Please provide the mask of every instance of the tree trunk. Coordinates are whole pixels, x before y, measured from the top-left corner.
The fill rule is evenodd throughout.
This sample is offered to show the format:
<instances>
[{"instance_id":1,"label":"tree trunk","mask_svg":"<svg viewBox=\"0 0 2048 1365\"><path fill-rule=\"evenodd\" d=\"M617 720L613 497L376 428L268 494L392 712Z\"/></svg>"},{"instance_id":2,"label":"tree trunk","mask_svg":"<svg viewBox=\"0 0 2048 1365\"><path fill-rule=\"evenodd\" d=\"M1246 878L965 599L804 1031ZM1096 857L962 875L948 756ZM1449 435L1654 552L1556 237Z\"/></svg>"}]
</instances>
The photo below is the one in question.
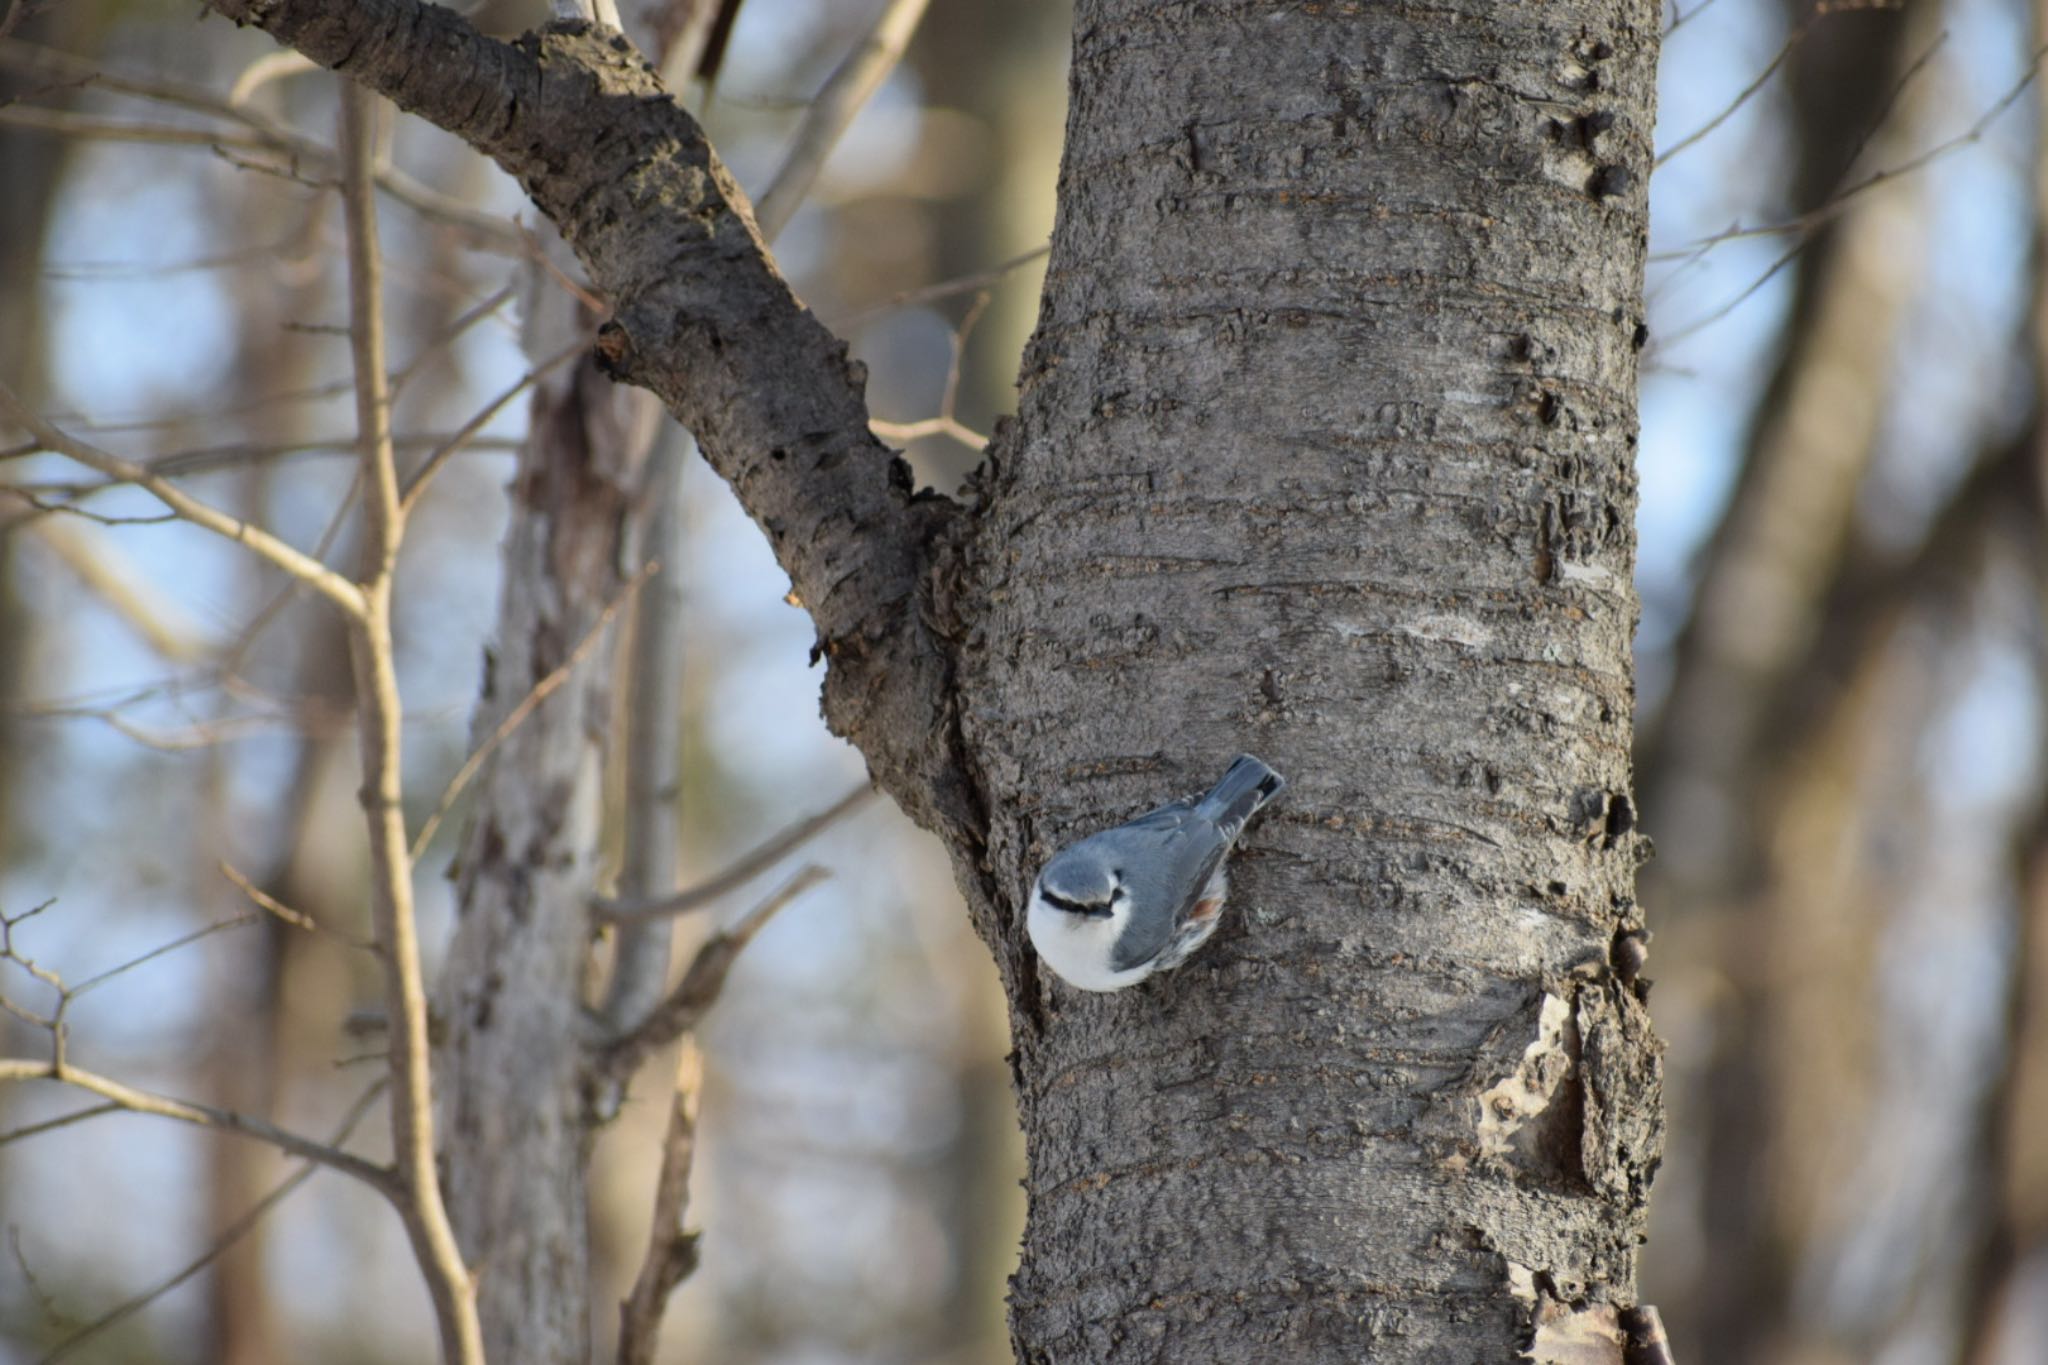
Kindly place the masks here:
<instances>
[{"instance_id":1,"label":"tree trunk","mask_svg":"<svg viewBox=\"0 0 2048 1365\"><path fill-rule=\"evenodd\" d=\"M1213 779L1240 748L1267 758L1294 784L1246 837L1224 931L1190 966L1133 992L1086 997L1032 970L1012 908L996 943L1010 982L1032 1201L1012 1324L1023 1361L1507 1360L1527 1336L1511 1284L1630 1305L1646 1190L1659 1148L1655 1049L1643 1008L1609 968L1611 948L1638 920L1629 767L1637 327L1657 14L1643 3L1438 12L1080 3L1060 210L1040 327L1024 363L1019 431L998 460L979 543L987 617L965 673L968 749L986 777L993 879L1007 903L1061 842Z\"/></svg>"},{"instance_id":2,"label":"tree trunk","mask_svg":"<svg viewBox=\"0 0 2048 1365\"><path fill-rule=\"evenodd\" d=\"M449 1033L440 1061L449 1211L477 1284L487 1359L497 1363L584 1361L590 1350L589 1228L586 1177L595 1114L587 1066L596 1034L584 1015L590 899L596 888L602 740L608 719L615 652L609 639L596 640L628 590L620 535L641 482L652 428L641 405L582 363L538 385L515 479L496 640L472 737L473 750L559 670L559 686L512 733L479 778L475 810L457 861L459 921L442 990ZM574 334L575 320L560 316L570 301L558 292L529 304L527 349L535 363Z\"/></svg>"},{"instance_id":3,"label":"tree trunk","mask_svg":"<svg viewBox=\"0 0 2048 1365\"><path fill-rule=\"evenodd\" d=\"M215 0L491 153L557 224L614 310L598 348L615 373L660 394L761 525L819 630L827 720L862 748L880 785L944 839L1009 992L1033 1206L1012 1304L1015 1347L1024 1361L1499 1361L1617 1337L1661 1136L1656 1046L1639 998L1634 819L1629 787L1636 352L1658 12L1648 2L1436 9L1080 2L1061 210L1039 332L1025 359L1021 417L997 443L973 510L913 490L867 430L860 368L786 289L716 154L623 45L571 26L499 45L413 0ZM1080 996L1035 970L1018 908L1038 862L1063 840L1214 779L1240 748L1270 759L1294 785L1248 836L1224 933L1185 969L1118 996ZM537 1108L448 1128L464 1164L519 1168L532 1208L465 1242L488 1287L508 1240L581 1196L514 1131L560 1121L569 1071L499 1039L494 1067L519 1067ZM574 975L554 968L496 980L460 937L450 963L454 1067L514 991L554 991L562 1030L573 1028ZM532 962L571 950L565 908L526 896L492 951ZM465 872L526 857L523 832L473 837ZM581 1294L566 1276L518 1293Z\"/></svg>"}]
</instances>

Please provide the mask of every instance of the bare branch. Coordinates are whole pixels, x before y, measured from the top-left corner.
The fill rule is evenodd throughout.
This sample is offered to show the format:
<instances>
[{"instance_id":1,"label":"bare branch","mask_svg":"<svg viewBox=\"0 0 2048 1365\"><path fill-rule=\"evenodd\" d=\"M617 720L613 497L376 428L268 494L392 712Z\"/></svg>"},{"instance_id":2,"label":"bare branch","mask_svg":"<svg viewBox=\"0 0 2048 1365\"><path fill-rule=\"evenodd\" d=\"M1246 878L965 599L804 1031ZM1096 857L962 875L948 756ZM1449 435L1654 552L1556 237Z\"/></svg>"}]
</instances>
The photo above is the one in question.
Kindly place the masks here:
<instances>
[{"instance_id":1,"label":"bare branch","mask_svg":"<svg viewBox=\"0 0 2048 1365\"><path fill-rule=\"evenodd\" d=\"M646 898L673 893L681 859L678 813L682 781L681 764L682 708L676 702L683 692L685 519L683 508L683 464L691 451L678 432L656 441L646 499L645 559L656 566L637 603L632 632L623 743L615 750L624 769L623 838L618 883L621 894ZM609 1032L624 1033L660 995L669 969L673 927L664 919L623 926L614 938L611 966L602 1013Z\"/></svg>"},{"instance_id":2,"label":"bare branch","mask_svg":"<svg viewBox=\"0 0 2048 1365\"><path fill-rule=\"evenodd\" d=\"M369 836L372 907L385 975L385 1004L390 1027L391 1121L398 1209L431 1296L447 1365L483 1365L483 1346L473 1277L464 1263L442 1196L435 1148L427 1015L402 804L401 703L396 679L391 617L393 578L405 523L391 442L371 145L375 115L372 92L353 82L341 83L344 218L348 242L351 348L355 371L365 519L362 571L364 609L350 622L350 653L355 679L363 784L360 792Z\"/></svg>"},{"instance_id":3,"label":"bare branch","mask_svg":"<svg viewBox=\"0 0 2048 1365\"><path fill-rule=\"evenodd\" d=\"M124 569L113 537L102 537L80 527L46 523L39 526L37 539L89 590L135 631L158 655L173 663L192 664L206 655L209 645L173 605L161 598L152 583L142 574Z\"/></svg>"},{"instance_id":4,"label":"bare branch","mask_svg":"<svg viewBox=\"0 0 2048 1365\"><path fill-rule=\"evenodd\" d=\"M36 1305L47 1320L60 1327L70 1325L75 1320L61 1310L54 1298L42 1285L30 1265L21 1244L18 1225L8 1224L9 1248Z\"/></svg>"},{"instance_id":5,"label":"bare branch","mask_svg":"<svg viewBox=\"0 0 2048 1365\"><path fill-rule=\"evenodd\" d=\"M239 107L247 103L257 90L274 81L294 75L320 70L317 66L295 52L280 52L269 54L249 64L235 80L227 97L229 106Z\"/></svg>"},{"instance_id":6,"label":"bare branch","mask_svg":"<svg viewBox=\"0 0 2048 1365\"><path fill-rule=\"evenodd\" d=\"M175 512L143 516L119 516L100 514L68 501L57 501L44 496L36 488L20 485L9 485L2 490L6 495L27 505L35 514L69 516L106 527L165 524L179 519ZM6 522L7 530L40 517L25 514Z\"/></svg>"},{"instance_id":7,"label":"bare branch","mask_svg":"<svg viewBox=\"0 0 2048 1365\"><path fill-rule=\"evenodd\" d=\"M150 1093L65 1063L19 1058L0 1058L0 1083L48 1079L100 1096L124 1111L160 1117L200 1127L251 1137L291 1154L355 1177L395 1202L400 1192L393 1171L321 1142L238 1112Z\"/></svg>"},{"instance_id":8,"label":"bare branch","mask_svg":"<svg viewBox=\"0 0 2048 1365\"><path fill-rule=\"evenodd\" d=\"M1707 123L1656 156L1652 168L1660 167L1679 154L1702 141L1737 112L1763 88L1796 50L1817 23L1833 14L1857 10L1899 8L1899 0L1836 0L1836 3L1823 3L1791 32L1764 69Z\"/></svg>"},{"instance_id":9,"label":"bare branch","mask_svg":"<svg viewBox=\"0 0 2048 1365\"><path fill-rule=\"evenodd\" d=\"M115 479L139 485L187 521L243 545L289 575L319 592L353 618L359 618L365 610L364 595L354 583L256 526L215 509L143 467L65 433L38 416L6 385L0 382L0 414L26 430L48 450L61 453Z\"/></svg>"},{"instance_id":10,"label":"bare branch","mask_svg":"<svg viewBox=\"0 0 2048 1365\"><path fill-rule=\"evenodd\" d=\"M1000 283L1012 272L1048 255L1051 248L1048 243L1022 253L985 270L901 292L882 302L841 317L831 319L831 324L836 330L849 331L900 308L921 306L963 294L983 290Z\"/></svg>"},{"instance_id":11,"label":"bare branch","mask_svg":"<svg viewBox=\"0 0 2048 1365\"><path fill-rule=\"evenodd\" d=\"M0 1134L0 1147L74 1124L121 1111L121 1105L106 1102L61 1115Z\"/></svg>"},{"instance_id":12,"label":"bare branch","mask_svg":"<svg viewBox=\"0 0 2048 1365\"><path fill-rule=\"evenodd\" d=\"M869 428L885 440L907 442L927 436L939 435L946 436L978 452L986 447L988 439L957 420L956 405L965 346L991 296L984 292L976 299L950 337L950 359L938 415L932 418L901 424L872 419Z\"/></svg>"},{"instance_id":13,"label":"bare branch","mask_svg":"<svg viewBox=\"0 0 2048 1365\"><path fill-rule=\"evenodd\" d=\"M818 629L828 725L859 740L879 781L925 824L975 834L986 817L956 756L951 683L954 650L939 626L949 618L935 598L957 551L962 508L948 499L918 494L906 469L867 428L863 370L794 294L767 254L746 200L692 118L671 99L637 53L599 29L551 27L506 44L484 36L457 13L419 0L363 0L343 7L319 0L213 0L213 7L359 80L495 158L560 230L612 311L595 348L612 377L650 388L697 438L709 464L741 492Z\"/></svg>"},{"instance_id":14,"label":"bare branch","mask_svg":"<svg viewBox=\"0 0 2048 1365\"><path fill-rule=\"evenodd\" d=\"M377 236L375 200L371 187L372 96L344 86L342 128L343 198L348 254L349 335L367 530L361 579L367 584L389 581L405 529L390 429L390 379L386 366L382 303L382 265Z\"/></svg>"},{"instance_id":15,"label":"bare branch","mask_svg":"<svg viewBox=\"0 0 2048 1365\"><path fill-rule=\"evenodd\" d=\"M375 942L358 940L323 925L312 917L283 903L257 885L235 867L223 860L216 864L225 878L260 909L297 929L328 936L350 947L375 954L382 954L382 946Z\"/></svg>"},{"instance_id":16,"label":"bare branch","mask_svg":"<svg viewBox=\"0 0 2048 1365\"><path fill-rule=\"evenodd\" d=\"M107 141L154 145L183 145L207 147L225 151L275 151L274 143L257 135L159 123L124 121L22 104L0 105L0 124L46 132L74 141Z\"/></svg>"},{"instance_id":17,"label":"bare branch","mask_svg":"<svg viewBox=\"0 0 2048 1365\"><path fill-rule=\"evenodd\" d=\"M465 310L419 347L417 354L401 369L392 373L390 380L391 395L394 400L428 363L442 354L448 347L478 324L494 316L518 295L519 287L516 283L507 285Z\"/></svg>"},{"instance_id":18,"label":"bare branch","mask_svg":"<svg viewBox=\"0 0 2048 1365\"><path fill-rule=\"evenodd\" d=\"M593 910L601 921L622 925L675 916L699 910L769 870L791 853L876 795L874 787L864 784L846 793L833 805L778 834L742 856L707 881L670 896L647 899L618 898L597 902Z\"/></svg>"},{"instance_id":19,"label":"bare branch","mask_svg":"<svg viewBox=\"0 0 2048 1365\"><path fill-rule=\"evenodd\" d=\"M16 40L0 39L0 66L171 106L237 124L248 131L240 134L214 134L202 129L168 129L160 125L124 124L20 106L0 109L0 117L74 136L117 136L127 140L164 141L273 152L294 161L311 163L329 174L337 174L338 158L334 149L254 110L220 98L208 89L112 71L99 62ZM430 189L388 165L373 170L378 187L397 202L460 231L470 245L513 255L525 255L526 246L515 226Z\"/></svg>"},{"instance_id":20,"label":"bare branch","mask_svg":"<svg viewBox=\"0 0 2048 1365\"><path fill-rule=\"evenodd\" d=\"M255 915L243 915L203 926L114 967L67 987L66 994L69 999L74 1000L108 981L184 947L219 933L256 923L260 917Z\"/></svg>"},{"instance_id":21,"label":"bare branch","mask_svg":"<svg viewBox=\"0 0 2048 1365\"><path fill-rule=\"evenodd\" d=\"M581 337L531 369L482 408L461 428L431 452L421 465L405 482L401 498L401 511L409 514L433 478L446 463L470 444L476 435L507 405L560 365L583 354L588 348L588 339Z\"/></svg>"},{"instance_id":22,"label":"bare branch","mask_svg":"<svg viewBox=\"0 0 2048 1365\"><path fill-rule=\"evenodd\" d=\"M1733 226L1692 244L1651 254L1647 259L1654 264L1692 258L1706 249L1727 241L1794 234L1807 237L1845 211L1853 199L1892 180L1909 176L1950 154L1982 140L1990 125L2017 101L2038 77L2043 60L2048 58L2048 44L2032 52L2025 74L1965 130L1896 165L1881 168L1837 193L1825 203L1807 213L1777 223L1756 227ZM1933 56L1932 47L1904 74L1908 77ZM1900 89L1895 88L1890 100L1896 100Z\"/></svg>"},{"instance_id":23,"label":"bare branch","mask_svg":"<svg viewBox=\"0 0 2048 1365\"><path fill-rule=\"evenodd\" d=\"M91 720L99 722L123 737L143 747L159 753L178 754L213 748L250 735L283 728L303 730L307 727L299 719L282 715L249 715L202 722L180 729L166 729L140 724L127 718L116 708L66 708L36 707L28 712L42 717Z\"/></svg>"},{"instance_id":24,"label":"bare branch","mask_svg":"<svg viewBox=\"0 0 2048 1365\"><path fill-rule=\"evenodd\" d=\"M666 1299L698 1264L698 1236L684 1229L695 1144L694 1098L701 1085L701 1058L687 1038L679 1055L670 1100L670 1110L655 1192L648 1245L631 1291L620 1307L619 1365L652 1365Z\"/></svg>"},{"instance_id":25,"label":"bare branch","mask_svg":"<svg viewBox=\"0 0 2048 1365\"><path fill-rule=\"evenodd\" d=\"M1672 0L1672 17L1664 32L1664 36L1667 40L1681 28L1713 7L1717 0L1702 0L1690 10L1681 12L1675 0Z\"/></svg>"},{"instance_id":26,"label":"bare branch","mask_svg":"<svg viewBox=\"0 0 2048 1365\"><path fill-rule=\"evenodd\" d=\"M920 439L936 436L947 437L972 450L979 451L987 447L988 437L968 427L949 416L941 415L907 423L896 423L878 419L871 421L870 428L878 437L895 444L903 444Z\"/></svg>"},{"instance_id":27,"label":"bare branch","mask_svg":"<svg viewBox=\"0 0 2048 1365\"><path fill-rule=\"evenodd\" d=\"M287 583L264 604L240 631L221 659L220 669L223 675L232 676L239 673L259 637L286 607L296 598L299 588L298 583ZM359 465L349 485L338 501L314 549L315 556L324 559L338 539L362 486L362 475Z\"/></svg>"},{"instance_id":28,"label":"bare branch","mask_svg":"<svg viewBox=\"0 0 2048 1365\"><path fill-rule=\"evenodd\" d=\"M848 125L899 61L928 4L928 0L889 0L860 44L842 62L809 107L785 163L755 207L755 219L763 238L772 241L793 215Z\"/></svg>"},{"instance_id":29,"label":"bare branch","mask_svg":"<svg viewBox=\"0 0 2048 1365\"><path fill-rule=\"evenodd\" d=\"M700 947L679 984L636 1029L599 1053L599 1070L605 1075L619 1081L627 1080L653 1052L692 1031L718 999L737 956L773 916L808 889L827 879L830 874L817 865L807 865L775 892L740 918L733 926L713 936Z\"/></svg>"},{"instance_id":30,"label":"bare branch","mask_svg":"<svg viewBox=\"0 0 2048 1365\"><path fill-rule=\"evenodd\" d=\"M441 794L433 810L412 841L410 857L416 861L427 847L453 805L491 756L547 698L562 686L602 637L605 630L658 566L650 562L608 603L568 657L540 681L516 705L462 765Z\"/></svg>"},{"instance_id":31,"label":"bare branch","mask_svg":"<svg viewBox=\"0 0 2048 1365\"><path fill-rule=\"evenodd\" d=\"M177 1271L127 1299L57 1342L40 1360L37 1365L53 1365L97 1335L133 1315L204 1270L256 1226L271 1211L321 1168L310 1160L277 1185L220 1232L211 1245ZM345 1113L328 1145L340 1149L388 1085L388 1078L379 1078L363 1092ZM109 1106L100 1106L95 1112L106 1112Z\"/></svg>"}]
</instances>

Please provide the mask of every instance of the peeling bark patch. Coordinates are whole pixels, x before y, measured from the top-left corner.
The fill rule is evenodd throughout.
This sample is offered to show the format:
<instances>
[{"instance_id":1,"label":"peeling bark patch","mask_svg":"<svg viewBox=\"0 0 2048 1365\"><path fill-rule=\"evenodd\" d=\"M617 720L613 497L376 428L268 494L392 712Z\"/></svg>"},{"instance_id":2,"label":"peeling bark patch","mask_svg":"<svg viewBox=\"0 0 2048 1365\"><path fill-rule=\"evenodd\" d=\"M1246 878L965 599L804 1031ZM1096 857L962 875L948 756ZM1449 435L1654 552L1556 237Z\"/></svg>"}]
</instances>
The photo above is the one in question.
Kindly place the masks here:
<instances>
[{"instance_id":1,"label":"peeling bark patch","mask_svg":"<svg viewBox=\"0 0 2048 1365\"><path fill-rule=\"evenodd\" d=\"M1577 1058L1578 1026L1572 1005L1555 994L1545 993L1537 1010L1537 1037L1527 1045L1515 1070L1477 1096L1478 1114L1476 1134L1481 1154L1556 1174L1564 1164L1560 1157L1573 1156L1579 1117L1573 1095L1567 1093Z\"/></svg>"},{"instance_id":2,"label":"peeling bark patch","mask_svg":"<svg viewBox=\"0 0 2048 1365\"><path fill-rule=\"evenodd\" d=\"M1580 1162L1587 1184L1625 1209L1637 1210L1647 1205L1650 1184L1661 1162L1663 1142L1661 1048L1651 1029L1648 1012L1634 992L1615 980L1606 988L1589 988L1579 993L1575 1014L1580 1047L1580 1070L1583 1111L1580 1127Z\"/></svg>"},{"instance_id":3,"label":"peeling bark patch","mask_svg":"<svg viewBox=\"0 0 2048 1365\"><path fill-rule=\"evenodd\" d=\"M1577 1309L1546 1298L1537 1311L1535 1336L1523 1357L1540 1365L1624 1365L1626 1338L1620 1325L1618 1310L1611 1304L1597 1304Z\"/></svg>"},{"instance_id":4,"label":"peeling bark patch","mask_svg":"<svg viewBox=\"0 0 2048 1365\"><path fill-rule=\"evenodd\" d=\"M1588 846L1604 851L1615 849L1636 828L1636 818L1631 799L1626 793L1606 791L1594 788L1580 788L1572 794L1569 810L1570 823Z\"/></svg>"}]
</instances>

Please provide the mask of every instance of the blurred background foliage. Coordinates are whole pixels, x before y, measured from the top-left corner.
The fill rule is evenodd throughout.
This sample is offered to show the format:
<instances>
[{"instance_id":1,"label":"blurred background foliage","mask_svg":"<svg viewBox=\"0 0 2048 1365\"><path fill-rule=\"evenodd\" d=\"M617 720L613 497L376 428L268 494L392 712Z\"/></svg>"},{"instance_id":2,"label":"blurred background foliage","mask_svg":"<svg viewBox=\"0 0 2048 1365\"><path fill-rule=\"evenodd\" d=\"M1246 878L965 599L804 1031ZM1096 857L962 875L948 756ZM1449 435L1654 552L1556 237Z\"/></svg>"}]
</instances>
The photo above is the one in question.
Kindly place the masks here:
<instances>
[{"instance_id":1,"label":"blurred background foliage","mask_svg":"<svg viewBox=\"0 0 2048 1365\"><path fill-rule=\"evenodd\" d=\"M2042 405L2048 371L2048 152L2032 73L2048 30L2048 0L1906 0L1892 5L1700 0L1667 13L1649 272L1642 445L1639 807L1660 854L1643 877L1672 1119L1643 1280L1687 1365L2036 1362L2048 1323L2048 804L2043 803ZM680 1362L993 1362L1008 1358L1000 1298L1022 1215L1000 993L933 844L873 802L811 846L835 878L781 915L744 958L701 1043L703 1266L670 1310L666 1358ZM303 546L319 542L353 475L340 228L326 169L254 148L219 111L271 44L185 9L61 0L27 4L0 50L0 376L96 442L155 461ZM364 922L347 659L332 623L251 562L120 488L82 500L78 467L6 449L0 482L0 909L57 902L20 934L34 956L77 980L246 909L222 861L344 933ZM872 407L887 422L955 421L910 446L921 480L953 488L1009 397L1053 215L1069 10L1047 0L935 0L907 57L853 127L776 251L801 294L870 367ZM33 1361L210 1247L288 1168L271 1151L119 1116L0 1145L0 1361ZM260 919L139 967L78 1003L71 1033L80 1060L124 1078L326 1128L369 1077L351 1019L377 997L369 965L343 944ZM818 721L810 628L753 528L713 476L687 472L686 883L859 784L861 762ZM317 1176L207 1270L69 1351L82 1362L426 1359L432 1330L402 1234L373 1197ZM399 189L382 202L400 436L428 449L522 375L516 283L531 253L516 186L437 130L393 118L386 142ZM525 411L511 403L432 489L407 544L399 627L414 825L462 759L497 592L505 485ZM872 20L878 0L746 0L717 89L690 95L742 183L758 191L812 93ZM600 1332L636 1261L665 1102L645 1081L596 1158ZM247 106L331 145L332 78L262 69ZM429 851L419 876L429 952L448 935L450 830ZM0 1089L0 1129L16 1130L80 1106L39 1086ZM492 2L479 20L512 33L537 7ZM0 962L0 990L36 1004L34 981ZM10 1023L10 1055L41 1041Z\"/></svg>"}]
</instances>

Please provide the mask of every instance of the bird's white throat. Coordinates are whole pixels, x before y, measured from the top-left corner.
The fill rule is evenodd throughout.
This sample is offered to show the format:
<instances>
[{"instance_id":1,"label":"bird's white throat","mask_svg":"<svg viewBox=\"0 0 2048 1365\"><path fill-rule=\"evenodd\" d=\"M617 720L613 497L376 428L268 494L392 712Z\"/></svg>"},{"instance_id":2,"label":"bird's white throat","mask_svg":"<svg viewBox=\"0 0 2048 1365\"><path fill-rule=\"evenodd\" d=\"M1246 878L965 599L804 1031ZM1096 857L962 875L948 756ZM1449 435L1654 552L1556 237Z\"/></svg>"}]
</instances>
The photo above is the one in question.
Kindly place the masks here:
<instances>
[{"instance_id":1,"label":"bird's white throat","mask_svg":"<svg viewBox=\"0 0 2048 1365\"><path fill-rule=\"evenodd\" d=\"M1110 966L1117 939L1121 936L1130 913L1127 901L1119 899L1108 916L1086 916L1059 909L1047 903L1034 887L1027 915L1027 932L1038 955L1061 979L1080 989L1098 992L1114 991L1136 984L1150 974L1150 964L1116 972Z\"/></svg>"}]
</instances>

